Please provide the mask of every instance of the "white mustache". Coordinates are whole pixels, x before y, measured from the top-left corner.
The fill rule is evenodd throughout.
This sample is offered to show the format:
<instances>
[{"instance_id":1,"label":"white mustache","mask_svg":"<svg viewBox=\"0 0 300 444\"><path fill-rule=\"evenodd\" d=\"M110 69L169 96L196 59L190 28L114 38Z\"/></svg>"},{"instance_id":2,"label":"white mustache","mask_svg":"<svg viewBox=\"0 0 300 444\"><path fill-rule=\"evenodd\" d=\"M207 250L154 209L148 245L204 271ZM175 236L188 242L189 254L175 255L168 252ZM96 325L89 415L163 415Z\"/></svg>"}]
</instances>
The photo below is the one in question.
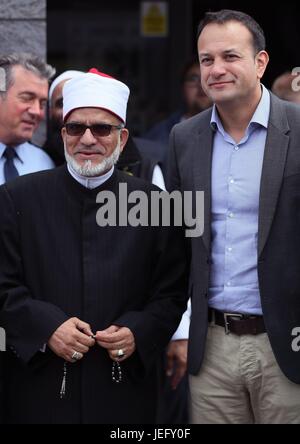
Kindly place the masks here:
<instances>
[{"instance_id":1,"label":"white mustache","mask_svg":"<svg viewBox=\"0 0 300 444\"><path fill-rule=\"evenodd\" d=\"M84 147L86 148L80 148L75 151L74 154L83 153L81 152L86 152L92 154L99 154L103 155L105 154L105 150L104 147L101 151L101 149L97 149L93 148L91 149Z\"/></svg>"}]
</instances>

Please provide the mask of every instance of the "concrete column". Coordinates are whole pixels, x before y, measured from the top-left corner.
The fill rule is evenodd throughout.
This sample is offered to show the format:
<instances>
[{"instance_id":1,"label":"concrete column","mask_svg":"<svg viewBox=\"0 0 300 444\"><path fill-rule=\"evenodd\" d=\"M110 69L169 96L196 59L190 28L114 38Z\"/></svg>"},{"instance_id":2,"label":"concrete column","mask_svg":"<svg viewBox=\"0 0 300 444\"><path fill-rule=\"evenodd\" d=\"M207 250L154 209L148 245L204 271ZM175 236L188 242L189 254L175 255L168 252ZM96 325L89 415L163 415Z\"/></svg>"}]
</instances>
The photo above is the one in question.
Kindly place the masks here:
<instances>
[{"instance_id":1,"label":"concrete column","mask_svg":"<svg viewBox=\"0 0 300 444\"><path fill-rule=\"evenodd\" d=\"M46 56L46 0L6 0L0 3L0 53L19 52L31 52L44 57Z\"/></svg>"}]
</instances>

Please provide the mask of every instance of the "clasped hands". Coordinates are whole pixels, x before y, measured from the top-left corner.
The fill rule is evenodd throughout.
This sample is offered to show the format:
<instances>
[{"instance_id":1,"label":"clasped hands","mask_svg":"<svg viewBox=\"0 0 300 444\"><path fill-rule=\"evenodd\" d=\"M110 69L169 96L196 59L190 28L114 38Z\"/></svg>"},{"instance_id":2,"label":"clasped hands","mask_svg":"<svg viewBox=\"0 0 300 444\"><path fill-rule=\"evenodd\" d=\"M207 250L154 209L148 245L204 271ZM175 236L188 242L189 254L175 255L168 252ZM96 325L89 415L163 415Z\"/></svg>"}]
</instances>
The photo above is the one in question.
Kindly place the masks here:
<instances>
[{"instance_id":1,"label":"clasped hands","mask_svg":"<svg viewBox=\"0 0 300 444\"><path fill-rule=\"evenodd\" d=\"M131 356L135 350L135 340L133 335L129 328L125 327L119 327L113 324L103 331L97 331L95 335L91 330L90 325L77 318L71 318L65 322L53 333L48 342L49 348L58 356L69 362L74 362L81 359L95 344L106 349L111 359L115 361L121 362Z\"/></svg>"}]
</instances>

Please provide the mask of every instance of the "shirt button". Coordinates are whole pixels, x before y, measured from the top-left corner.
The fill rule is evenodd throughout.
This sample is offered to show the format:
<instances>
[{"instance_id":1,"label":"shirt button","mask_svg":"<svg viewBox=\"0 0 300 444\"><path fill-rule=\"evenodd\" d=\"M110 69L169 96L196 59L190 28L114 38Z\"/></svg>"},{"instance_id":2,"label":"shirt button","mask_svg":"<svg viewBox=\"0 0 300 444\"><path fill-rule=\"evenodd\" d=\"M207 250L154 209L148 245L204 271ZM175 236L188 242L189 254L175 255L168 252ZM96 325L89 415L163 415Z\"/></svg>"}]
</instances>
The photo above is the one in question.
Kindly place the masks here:
<instances>
[{"instance_id":1,"label":"shirt button","mask_svg":"<svg viewBox=\"0 0 300 444\"><path fill-rule=\"evenodd\" d=\"M230 218L234 218L234 212L233 214L232 212L228 214L229 219Z\"/></svg>"},{"instance_id":2,"label":"shirt button","mask_svg":"<svg viewBox=\"0 0 300 444\"><path fill-rule=\"evenodd\" d=\"M237 147L236 145L234 148L235 151L238 151L239 149L238 145Z\"/></svg>"},{"instance_id":3,"label":"shirt button","mask_svg":"<svg viewBox=\"0 0 300 444\"><path fill-rule=\"evenodd\" d=\"M228 252L232 252L233 248L232 247L228 247L227 250Z\"/></svg>"},{"instance_id":4,"label":"shirt button","mask_svg":"<svg viewBox=\"0 0 300 444\"><path fill-rule=\"evenodd\" d=\"M232 284L231 281L227 282L226 286L227 285L229 288Z\"/></svg>"},{"instance_id":5,"label":"shirt button","mask_svg":"<svg viewBox=\"0 0 300 444\"><path fill-rule=\"evenodd\" d=\"M234 184L235 182L234 178L233 180L232 178L230 181L230 184Z\"/></svg>"}]
</instances>

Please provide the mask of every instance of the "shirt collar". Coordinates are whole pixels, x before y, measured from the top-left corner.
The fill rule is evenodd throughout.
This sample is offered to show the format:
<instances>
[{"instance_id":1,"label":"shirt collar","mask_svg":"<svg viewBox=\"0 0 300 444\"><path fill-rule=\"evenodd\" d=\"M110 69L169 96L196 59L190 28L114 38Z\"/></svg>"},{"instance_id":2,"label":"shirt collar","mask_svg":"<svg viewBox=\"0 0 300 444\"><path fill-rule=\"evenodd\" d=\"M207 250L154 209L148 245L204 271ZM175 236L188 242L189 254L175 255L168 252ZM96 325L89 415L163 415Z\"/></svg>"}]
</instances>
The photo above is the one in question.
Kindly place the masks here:
<instances>
[{"instance_id":1,"label":"shirt collar","mask_svg":"<svg viewBox=\"0 0 300 444\"><path fill-rule=\"evenodd\" d=\"M13 147L15 150L17 158L19 159L21 163L24 163L24 147L26 144L26 142L24 143ZM7 146L1 142L0 143L0 158L2 158L5 150Z\"/></svg>"},{"instance_id":2,"label":"shirt collar","mask_svg":"<svg viewBox=\"0 0 300 444\"><path fill-rule=\"evenodd\" d=\"M270 110L270 93L261 83L262 93L261 99L249 123L248 128L254 124L260 125L267 129L269 120ZM213 130L217 129L224 135L225 131L219 117L217 109L214 103L213 107L211 119L210 123Z\"/></svg>"},{"instance_id":3,"label":"shirt collar","mask_svg":"<svg viewBox=\"0 0 300 444\"><path fill-rule=\"evenodd\" d=\"M67 167L70 174L74 179L86 188L91 189L97 188L99 186L106 182L112 175L114 171L114 166L107 172L104 174L100 176L94 177L88 177L80 175L75 171L74 170L69 163L67 163Z\"/></svg>"}]
</instances>

